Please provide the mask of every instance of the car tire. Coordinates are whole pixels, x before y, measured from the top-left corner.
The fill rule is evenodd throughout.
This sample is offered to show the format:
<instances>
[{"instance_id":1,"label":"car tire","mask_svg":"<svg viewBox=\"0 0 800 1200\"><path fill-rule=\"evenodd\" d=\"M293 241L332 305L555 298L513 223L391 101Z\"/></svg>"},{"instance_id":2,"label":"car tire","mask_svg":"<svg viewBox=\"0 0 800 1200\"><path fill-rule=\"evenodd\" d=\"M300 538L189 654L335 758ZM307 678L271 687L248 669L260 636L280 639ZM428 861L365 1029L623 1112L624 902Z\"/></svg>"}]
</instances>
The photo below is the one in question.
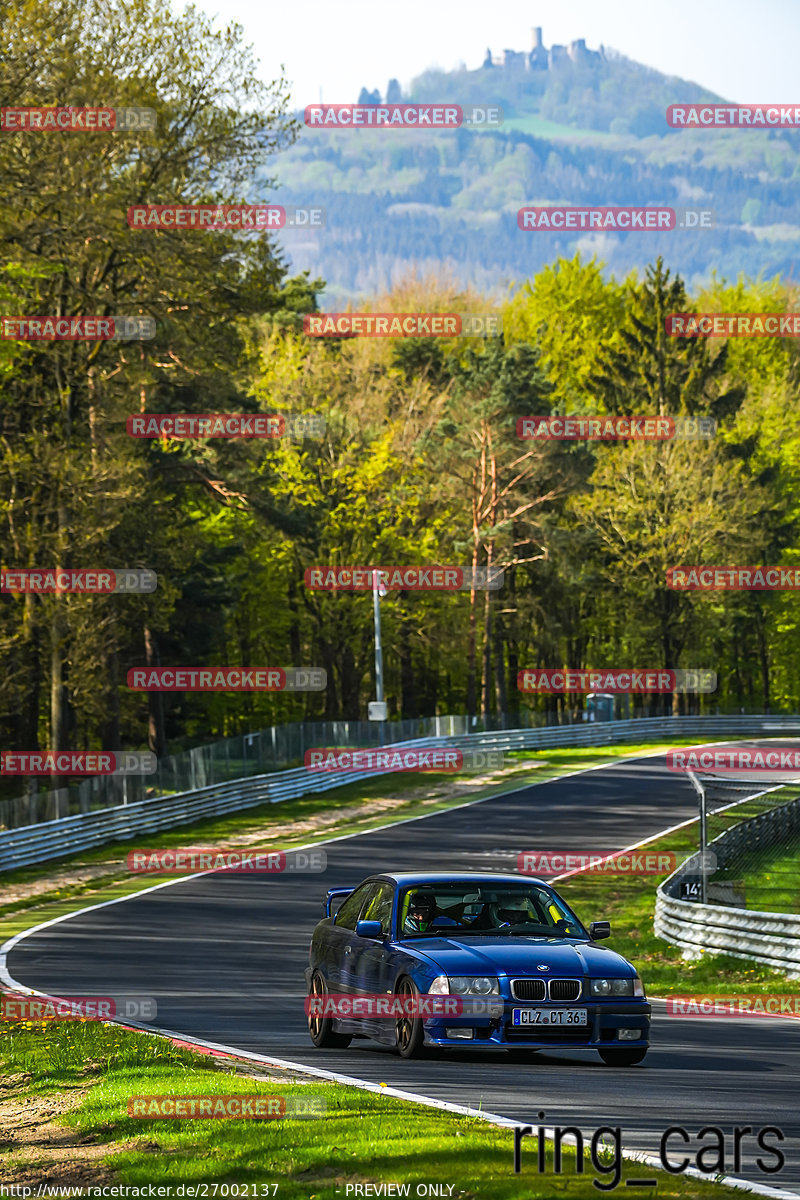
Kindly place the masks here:
<instances>
[{"instance_id":1,"label":"car tire","mask_svg":"<svg viewBox=\"0 0 800 1200\"><path fill-rule=\"evenodd\" d=\"M401 1017L396 1020L396 1049L401 1058L410 1059L422 1057L425 1051L423 1024L421 1018ZM397 983L395 987L395 995L401 997L416 997L421 994L411 978L403 977Z\"/></svg>"},{"instance_id":2,"label":"car tire","mask_svg":"<svg viewBox=\"0 0 800 1200\"><path fill-rule=\"evenodd\" d=\"M332 1018L312 1015L309 1011L308 1016L309 1033L312 1043L318 1048L346 1048L352 1040L352 1035L339 1033L334 1031ZM309 997L325 997L328 993L326 981L319 971L313 971L309 987Z\"/></svg>"},{"instance_id":3,"label":"car tire","mask_svg":"<svg viewBox=\"0 0 800 1200\"><path fill-rule=\"evenodd\" d=\"M636 1065L644 1059L647 1053L647 1048L631 1049L620 1049L612 1048L599 1051L600 1056L605 1065L615 1067L627 1067Z\"/></svg>"}]
</instances>

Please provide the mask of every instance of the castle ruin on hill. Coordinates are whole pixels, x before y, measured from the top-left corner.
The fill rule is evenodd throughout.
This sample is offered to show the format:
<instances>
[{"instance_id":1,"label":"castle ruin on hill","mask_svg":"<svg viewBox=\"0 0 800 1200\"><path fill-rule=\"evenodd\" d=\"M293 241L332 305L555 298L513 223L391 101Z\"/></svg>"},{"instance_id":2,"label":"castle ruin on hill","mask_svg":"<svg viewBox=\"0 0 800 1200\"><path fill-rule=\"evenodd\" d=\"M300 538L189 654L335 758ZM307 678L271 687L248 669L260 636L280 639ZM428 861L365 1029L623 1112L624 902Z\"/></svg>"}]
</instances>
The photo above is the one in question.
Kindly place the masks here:
<instances>
[{"instance_id":1,"label":"castle ruin on hill","mask_svg":"<svg viewBox=\"0 0 800 1200\"><path fill-rule=\"evenodd\" d=\"M499 55L492 55L491 50L487 49L485 61L481 64L483 68L499 68L517 70L551 70L555 66L569 62L580 64L598 62L606 58L603 45L598 51L588 50L584 38L572 41L569 46L554 44L547 49L542 43L542 27L534 27L532 31L533 37L533 48L528 52L506 49Z\"/></svg>"}]
</instances>

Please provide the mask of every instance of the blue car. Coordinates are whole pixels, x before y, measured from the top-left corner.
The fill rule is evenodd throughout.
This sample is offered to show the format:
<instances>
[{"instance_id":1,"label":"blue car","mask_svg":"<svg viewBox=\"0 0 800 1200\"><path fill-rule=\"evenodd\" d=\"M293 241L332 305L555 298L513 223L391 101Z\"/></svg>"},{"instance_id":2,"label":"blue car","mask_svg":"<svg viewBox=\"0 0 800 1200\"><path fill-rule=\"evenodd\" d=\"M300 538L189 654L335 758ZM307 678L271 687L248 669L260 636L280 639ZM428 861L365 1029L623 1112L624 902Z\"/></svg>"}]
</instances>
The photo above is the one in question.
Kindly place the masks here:
<instances>
[{"instance_id":1,"label":"blue car","mask_svg":"<svg viewBox=\"0 0 800 1200\"><path fill-rule=\"evenodd\" d=\"M644 1060L649 1044L650 1009L641 980L631 962L597 942L611 935L608 921L593 922L587 930L553 888L541 880L510 874L382 874L370 877L355 888L339 887L327 891L324 919L314 928L305 975L309 994L306 1004L311 1041L318 1047L346 1047L354 1037L367 1037L395 1048L404 1059L422 1056L426 1047L502 1049L516 1051L595 1049L608 1066L632 1066Z\"/></svg>"}]
</instances>

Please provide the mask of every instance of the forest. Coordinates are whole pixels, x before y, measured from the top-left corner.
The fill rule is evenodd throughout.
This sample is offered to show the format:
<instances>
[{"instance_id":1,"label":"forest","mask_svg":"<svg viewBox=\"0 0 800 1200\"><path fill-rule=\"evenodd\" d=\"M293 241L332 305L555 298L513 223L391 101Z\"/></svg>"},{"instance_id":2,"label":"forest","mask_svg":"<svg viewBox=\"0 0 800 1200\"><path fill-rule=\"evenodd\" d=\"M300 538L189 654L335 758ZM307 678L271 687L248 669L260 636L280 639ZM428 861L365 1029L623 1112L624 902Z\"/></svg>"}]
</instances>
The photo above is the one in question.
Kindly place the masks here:
<instances>
[{"instance_id":1,"label":"forest","mask_svg":"<svg viewBox=\"0 0 800 1200\"><path fill-rule=\"evenodd\" d=\"M592 255L553 256L502 300L423 265L352 306L360 312L499 313L503 334L480 338L318 338L304 335L303 317L328 308L325 279L292 271L273 234L129 228L125 214L135 203L243 203L257 199L302 131L289 109L285 79L262 83L235 26L218 33L197 11L169 18L150 0L74 7L50 1L19 5L0 76L2 103L31 104L44 93L77 103L150 107L158 113L157 130L60 136L22 132L0 138L0 311L4 315L130 316L154 321L154 336L140 340L0 341L0 515L3 568L136 569L156 572L159 586L145 595L3 594L0 598L0 740L7 749L146 747L160 755L279 722L362 717L375 694L372 593L310 590L303 573L317 565L458 565L504 571L501 590L391 591L381 601L386 695L390 719L459 712L512 723L522 708L580 713L582 698L520 695L517 672L532 667L702 668L718 673L716 693L637 698L634 713L796 710L800 697L796 596L790 591L680 591L667 586L667 571L678 565L796 563L800 443L798 351L795 338L668 338L664 319L672 312L788 312L799 299L790 280L741 277L691 289L663 253L617 279ZM133 667L322 667L328 674L324 693L140 693L125 685ZM522 440L518 420L547 414L658 416L714 420L716 437L614 442ZM322 434L261 438L136 438L127 433L129 417L141 414L276 414L316 420ZM46 47L31 70L30 45Z\"/></svg>"}]
</instances>

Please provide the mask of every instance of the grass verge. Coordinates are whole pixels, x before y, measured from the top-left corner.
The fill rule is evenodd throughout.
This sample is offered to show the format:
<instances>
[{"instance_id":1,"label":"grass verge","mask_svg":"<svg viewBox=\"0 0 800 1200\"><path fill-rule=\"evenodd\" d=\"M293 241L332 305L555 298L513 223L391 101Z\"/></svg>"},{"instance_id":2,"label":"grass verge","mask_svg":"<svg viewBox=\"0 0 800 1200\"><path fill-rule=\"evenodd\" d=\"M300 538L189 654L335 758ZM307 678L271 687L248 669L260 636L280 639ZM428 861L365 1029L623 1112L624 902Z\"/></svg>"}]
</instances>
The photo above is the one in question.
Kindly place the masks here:
<instances>
[{"instance_id":1,"label":"grass verge","mask_svg":"<svg viewBox=\"0 0 800 1200\"><path fill-rule=\"evenodd\" d=\"M700 993L707 995L793 993L797 991L797 982L789 983L785 974L754 962L724 954L704 953L695 961L684 959L680 950L655 935L653 928L656 890L668 875L628 875L584 872L556 882L556 888L584 921L607 919L611 922L612 936L606 944L632 961L638 968L648 993L657 996ZM698 821L645 843L646 851L673 852L679 863L698 849ZM746 803L728 813L725 819L733 821L753 815Z\"/></svg>"},{"instance_id":2,"label":"grass verge","mask_svg":"<svg viewBox=\"0 0 800 1200\"><path fill-rule=\"evenodd\" d=\"M439 1185L433 1193L463 1200L489 1196L496 1200L548 1200L561 1195L583 1200L598 1195L592 1179L607 1184L618 1175L614 1145L590 1158L588 1130L580 1175L575 1150L565 1145L559 1174L554 1173L553 1147L549 1143L544 1173L539 1175L534 1138L523 1141L521 1174L513 1175L513 1133L475 1118L459 1116L357 1089L275 1072L257 1077L242 1074L247 1068L230 1060L213 1060L158 1038L90 1022L47 1022L35 1024L0 1024L0 1061L5 1079L0 1087L0 1113L5 1119L3 1183L42 1186L151 1185L168 1188L162 1195L180 1197L179 1184L208 1184L207 1196L276 1196L281 1200L333 1200L355 1195L354 1185L373 1183L409 1185L409 1195L424 1195L418 1185ZM128 1100L137 1096L217 1096L236 1094L315 1098L325 1115L310 1120L159 1119L128 1116ZM620 1160L622 1187L626 1179L658 1178L658 1194L664 1198L718 1200L731 1194L720 1185L675 1177ZM51 1101L41 1120L34 1119L43 1099ZM67 1098L53 1120L54 1097ZM15 1111L25 1118L18 1126L7 1122Z\"/></svg>"}]
</instances>

